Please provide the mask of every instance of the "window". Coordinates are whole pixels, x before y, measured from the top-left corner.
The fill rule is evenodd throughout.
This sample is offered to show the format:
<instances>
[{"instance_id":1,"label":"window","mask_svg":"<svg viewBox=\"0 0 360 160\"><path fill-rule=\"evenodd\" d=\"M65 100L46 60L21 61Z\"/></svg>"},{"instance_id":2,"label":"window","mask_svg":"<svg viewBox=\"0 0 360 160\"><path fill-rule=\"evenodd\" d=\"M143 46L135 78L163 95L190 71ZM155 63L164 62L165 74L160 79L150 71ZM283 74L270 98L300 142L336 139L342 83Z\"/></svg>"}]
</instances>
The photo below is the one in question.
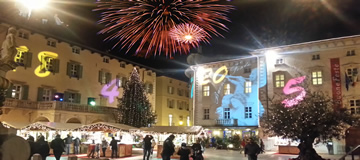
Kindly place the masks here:
<instances>
[{"instance_id":1,"label":"window","mask_svg":"<svg viewBox=\"0 0 360 160\"><path fill-rule=\"evenodd\" d=\"M153 74L149 71L148 73L147 71L147 75L150 76Z\"/></svg>"},{"instance_id":2,"label":"window","mask_svg":"<svg viewBox=\"0 0 360 160\"><path fill-rule=\"evenodd\" d=\"M64 94L64 100L65 102L76 103L80 103L81 97L81 95L82 94L78 93L71 91L65 91Z\"/></svg>"},{"instance_id":3,"label":"window","mask_svg":"<svg viewBox=\"0 0 360 160\"><path fill-rule=\"evenodd\" d=\"M46 61L44 62L42 61L41 63L45 65L44 70L45 71L49 71L55 73L59 73L59 59L55 59L50 57L46 57L44 60Z\"/></svg>"},{"instance_id":4,"label":"window","mask_svg":"<svg viewBox=\"0 0 360 160\"><path fill-rule=\"evenodd\" d=\"M190 126L190 118L191 117L187 116L187 126Z\"/></svg>"},{"instance_id":5,"label":"window","mask_svg":"<svg viewBox=\"0 0 360 160\"><path fill-rule=\"evenodd\" d=\"M80 48L78 47L72 47L72 53L76 54L80 54Z\"/></svg>"},{"instance_id":6,"label":"window","mask_svg":"<svg viewBox=\"0 0 360 160\"><path fill-rule=\"evenodd\" d=\"M244 73L251 73L251 68L250 67L246 67L245 69L244 67Z\"/></svg>"},{"instance_id":7,"label":"window","mask_svg":"<svg viewBox=\"0 0 360 160\"><path fill-rule=\"evenodd\" d=\"M245 81L245 93L251 93L251 89L252 85L251 81L247 81L246 83Z\"/></svg>"},{"instance_id":8,"label":"window","mask_svg":"<svg viewBox=\"0 0 360 160\"><path fill-rule=\"evenodd\" d=\"M203 96L210 96L210 86L206 85L207 86L203 86Z\"/></svg>"},{"instance_id":9,"label":"window","mask_svg":"<svg viewBox=\"0 0 360 160\"><path fill-rule=\"evenodd\" d=\"M169 80L169 83L172 83L172 80Z\"/></svg>"},{"instance_id":10,"label":"window","mask_svg":"<svg viewBox=\"0 0 360 160\"><path fill-rule=\"evenodd\" d=\"M279 75L275 75L275 86L276 88L283 87L284 87L285 81L285 77L284 79L285 75L283 74L277 74Z\"/></svg>"},{"instance_id":11,"label":"window","mask_svg":"<svg viewBox=\"0 0 360 160\"><path fill-rule=\"evenodd\" d=\"M74 77L79 79L82 78L82 70L83 68L79 63L75 62L68 62L67 65L67 75L70 77Z\"/></svg>"},{"instance_id":12,"label":"window","mask_svg":"<svg viewBox=\"0 0 360 160\"><path fill-rule=\"evenodd\" d=\"M357 68L348 68L346 73L348 78L349 78L350 82L353 82L353 76L356 76L358 73Z\"/></svg>"},{"instance_id":13,"label":"window","mask_svg":"<svg viewBox=\"0 0 360 160\"><path fill-rule=\"evenodd\" d=\"M29 86L27 85L18 84L14 84L9 87L12 89L8 89L6 95L7 93L6 97L8 98L12 98L22 100L27 100L28 98L28 92Z\"/></svg>"},{"instance_id":14,"label":"window","mask_svg":"<svg viewBox=\"0 0 360 160\"><path fill-rule=\"evenodd\" d=\"M120 67L123 68L127 67L126 66L126 64L124 63L120 63Z\"/></svg>"},{"instance_id":15,"label":"window","mask_svg":"<svg viewBox=\"0 0 360 160\"><path fill-rule=\"evenodd\" d=\"M188 97L189 97L189 91L187 89L185 92L185 96Z\"/></svg>"},{"instance_id":16,"label":"window","mask_svg":"<svg viewBox=\"0 0 360 160\"><path fill-rule=\"evenodd\" d=\"M314 55L312 55L312 60L320 60L320 55L318 54Z\"/></svg>"},{"instance_id":17,"label":"window","mask_svg":"<svg viewBox=\"0 0 360 160\"><path fill-rule=\"evenodd\" d=\"M105 63L109 63L109 60L111 60L107 57L103 57L103 62Z\"/></svg>"},{"instance_id":18,"label":"window","mask_svg":"<svg viewBox=\"0 0 360 160\"><path fill-rule=\"evenodd\" d=\"M187 106L185 106L187 111L189 111L189 104L188 103L184 104Z\"/></svg>"},{"instance_id":19,"label":"window","mask_svg":"<svg viewBox=\"0 0 360 160\"><path fill-rule=\"evenodd\" d=\"M56 47L56 41L54 40L47 40L47 45L52 47Z\"/></svg>"},{"instance_id":20,"label":"window","mask_svg":"<svg viewBox=\"0 0 360 160\"><path fill-rule=\"evenodd\" d=\"M276 64L284 64L284 59L280 58L278 59L276 59Z\"/></svg>"},{"instance_id":21,"label":"window","mask_svg":"<svg viewBox=\"0 0 360 160\"><path fill-rule=\"evenodd\" d=\"M27 67L31 67L32 57L32 53L30 52L26 52L20 49L19 49L16 55L15 56L14 61L20 65L20 66L24 66L25 68Z\"/></svg>"},{"instance_id":22,"label":"window","mask_svg":"<svg viewBox=\"0 0 360 160\"><path fill-rule=\"evenodd\" d=\"M173 124L173 118L172 114L169 114L169 126L172 126Z\"/></svg>"},{"instance_id":23,"label":"window","mask_svg":"<svg viewBox=\"0 0 360 160\"><path fill-rule=\"evenodd\" d=\"M29 33L23 31L19 31L18 36L19 37L25 39L29 39Z\"/></svg>"},{"instance_id":24,"label":"window","mask_svg":"<svg viewBox=\"0 0 360 160\"><path fill-rule=\"evenodd\" d=\"M106 97L101 95L100 98L100 106L107 106L107 104L108 98Z\"/></svg>"},{"instance_id":25,"label":"window","mask_svg":"<svg viewBox=\"0 0 360 160\"><path fill-rule=\"evenodd\" d=\"M224 87L224 95L226 95L230 94L230 84L225 84Z\"/></svg>"},{"instance_id":26,"label":"window","mask_svg":"<svg viewBox=\"0 0 360 160\"><path fill-rule=\"evenodd\" d=\"M312 84L315 85L321 85L322 83L322 72L320 71L313 71L312 74Z\"/></svg>"},{"instance_id":27,"label":"window","mask_svg":"<svg viewBox=\"0 0 360 160\"><path fill-rule=\"evenodd\" d=\"M224 119L230 119L230 108L224 108Z\"/></svg>"},{"instance_id":28,"label":"window","mask_svg":"<svg viewBox=\"0 0 360 160\"><path fill-rule=\"evenodd\" d=\"M17 99L21 99L21 94L22 96L21 92L22 94L22 85L16 84L14 84L12 88L12 91L11 98Z\"/></svg>"},{"instance_id":29,"label":"window","mask_svg":"<svg viewBox=\"0 0 360 160\"><path fill-rule=\"evenodd\" d=\"M183 96L183 90L182 89L178 89L178 94L179 96Z\"/></svg>"},{"instance_id":30,"label":"window","mask_svg":"<svg viewBox=\"0 0 360 160\"><path fill-rule=\"evenodd\" d=\"M174 108L174 100L167 99L169 100L167 100L168 106L170 108Z\"/></svg>"},{"instance_id":31,"label":"window","mask_svg":"<svg viewBox=\"0 0 360 160\"><path fill-rule=\"evenodd\" d=\"M149 83L146 83L145 86L146 93L152 94L153 92L153 84Z\"/></svg>"},{"instance_id":32,"label":"window","mask_svg":"<svg viewBox=\"0 0 360 160\"><path fill-rule=\"evenodd\" d=\"M355 56L356 52L355 54L355 50L351 50L347 51L346 57L347 56Z\"/></svg>"},{"instance_id":33,"label":"window","mask_svg":"<svg viewBox=\"0 0 360 160\"><path fill-rule=\"evenodd\" d=\"M168 86L168 92L169 94L173 94L174 92L174 87Z\"/></svg>"},{"instance_id":34,"label":"window","mask_svg":"<svg viewBox=\"0 0 360 160\"><path fill-rule=\"evenodd\" d=\"M245 118L247 119L248 118L252 118L252 108L250 107L245 107Z\"/></svg>"},{"instance_id":35,"label":"window","mask_svg":"<svg viewBox=\"0 0 360 160\"><path fill-rule=\"evenodd\" d=\"M185 104L185 102L178 101L178 108L179 110L183 110L183 108Z\"/></svg>"},{"instance_id":36,"label":"window","mask_svg":"<svg viewBox=\"0 0 360 160\"><path fill-rule=\"evenodd\" d=\"M209 109L204 109L204 119L207 120L210 118L209 115L210 111L209 113Z\"/></svg>"},{"instance_id":37,"label":"window","mask_svg":"<svg viewBox=\"0 0 360 160\"><path fill-rule=\"evenodd\" d=\"M43 89L42 101L52 101L52 98L54 93L52 93L52 89L46 88Z\"/></svg>"},{"instance_id":38,"label":"window","mask_svg":"<svg viewBox=\"0 0 360 160\"><path fill-rule=\"evenodd\" d=\"M356 99L358 100L349 100L350 104L350 113L353 114L360 114L360 99Z\"/></svg>"},{"instance_id":39,"label":"window","mask_svg":"<svg viewBox=\"0 0 360 160\"><path fill-rule=\"evenodd\" d=\"M100 84L109 84L111 81L111 77L112 79L111 73L108 72L103 70L100 70L99 73L98 82L100 82Z\"/></svg>"}]
</instances>

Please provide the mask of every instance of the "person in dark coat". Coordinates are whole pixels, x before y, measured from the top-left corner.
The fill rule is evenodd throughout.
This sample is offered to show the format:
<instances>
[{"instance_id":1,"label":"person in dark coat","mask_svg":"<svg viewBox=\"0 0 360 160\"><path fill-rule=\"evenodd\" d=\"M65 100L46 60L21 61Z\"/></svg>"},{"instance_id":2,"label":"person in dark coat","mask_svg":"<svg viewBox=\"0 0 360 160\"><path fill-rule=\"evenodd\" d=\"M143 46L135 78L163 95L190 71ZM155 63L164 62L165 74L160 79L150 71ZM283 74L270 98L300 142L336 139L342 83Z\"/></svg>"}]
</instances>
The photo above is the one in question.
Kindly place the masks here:
<instances>
[{"instance_id":1,"label":"person in dark coat","mask_svg":"<svg viewBox=\"0 0 360 160\"><path fill-rule=\"evenodd\" d=\"M174 138L175 140L175 136L173 135L171 135L164 141L163 146L163 150L161 154L163 160L170 160L171 157L175 151L174 147L176 146L173 143Z\"/></svg>"},{"instance_id":2,"label":"person in dark coat","mask_svg":"<svg viewBox=\"0 0 360 160\"><path fill-rule=\"evenodd\" d=\"M180 160L189 160L189 156L191 152L190 150L186 145L186 143L182 143L181 146L182 147L178 150L177 154L180 155Z\"/></svg>"},{"instance_id":3,"label":"person in dark coat","mask_svg":"<svg viewBox=\"0 0 360 160\"><path fill-rule=\"evenodd\" d=\"M74 142L74 154L79 154L79 150L80 148L79 147L81 143L81 140L77 137L76 137L73 142Z\"/></svg>"},{"instance_id":4,"label":"person in dark coat","mask_svg":"<svg viewBox=\"0 0 360 160\"><path fill-rule=\"evenodd\" d=\"M118 156L118 145L117 142L119 141L114 139L116 138L112 137L112 141L110 143L111 148L112 152L111 154L111 158L115 158L113 157L117 158Z\"/></svg>"},{"instance_id":5,"label":"person in dark coat","mask_svg":"<svg viewBox=\"0 0 360 160\"><path fill-rule=\"evenodd\" d=\"M68 134L66 138L64 139L66 146L66 154L69 155L70 153L71 144L73 143L73 139L72 141L73 137Z\"/></svg>"},{"instance_id":6,"label":"person in dark coat","mask_svg":"<svg viewBox=\"0 0 360 160\"><path fill-rule=\"evenodd\" d=\"M143 140L144 144L143 149L144 154L143 156L143 160L145 160L145 156L146 157L147 157L146 159L149 160L151 153L152 145L152 141L153 137L150 135L146 135L144 139Z\"/></svg>"},{"instance_id":7,"label":"person in dark coat","mask_svg":"<svg viewBox=\"0 0 360 160\"><path fill-rule=\"evenodd\" d=\"M56 160L60 160L62 154L65 150L64 151L65 145L64 141L60 138L60 135L56 135L56 137L51 143L51 145L50 145L53 150L54 155L56 159Z\"/></svg>"},{"instance_id":8,"label":"person in dark coat","mask_svg":"<svg viewBox=\"0 0 360 160\"><path fill-rule=\"evenodd\" d=\"M254 143L256 142L252 139L250 139L250 141L245 147L245 157L246 155L248 156L248 160L257 160L257 156L261 151L261 149L257 143Z\"/></svg>"},{"instance_id":9,"label":"person in dark coat","mask_svg":"<svg viewBox=\"0 0 360 160\"><path fill-rule=\"evenodd\" d=\"M34 137L33 136L29 136L27 140L30 146L30 148L31 152L29 153L31 153L29 159L30 160L31 160L32 156L36 153L38 152L37 149L38 148L35 142L34 141Z\"/></svg>"},{"instance_id":10,"label":"person in dark coat","mask_svg":"<svg viewBox=\"0 0 360 160\"><path fill-rule=\"evenodd\" d=\"M193 160L204 160L203 155L202 157L203 150L202 145L200 143L201 139L197 139L196 143L194 143L192 147L191 147L193 151L193 155L192 156Z\"/></svg>"},{"instance_id":11,"label":"person in dark coat","mask_svg":"<svg viewBox=\"0 0 360 160\"><path fill-rule=\"evenodd\" d=\"M40 136L37 142L36 141L38 148L38 153L41 155L42 159L42 160L46 160L46 158L49 154L50 149L49 145L47 141L45 141L45 137L44 136Z\"/></svg>"},{"instance_id":12,"label":"person in dark coat","mask_svg":"<svg viewBox=\"0 0 360 160\"><path fill-rule=\"evenodd\" d=\"M95 151L96 147L95 140L92 140L92 144L89 145L89 148L90 152L88 154L89 159L91 156L91 158L95 158L94 154L95 156Z\"/></svg>"}]
</instances>

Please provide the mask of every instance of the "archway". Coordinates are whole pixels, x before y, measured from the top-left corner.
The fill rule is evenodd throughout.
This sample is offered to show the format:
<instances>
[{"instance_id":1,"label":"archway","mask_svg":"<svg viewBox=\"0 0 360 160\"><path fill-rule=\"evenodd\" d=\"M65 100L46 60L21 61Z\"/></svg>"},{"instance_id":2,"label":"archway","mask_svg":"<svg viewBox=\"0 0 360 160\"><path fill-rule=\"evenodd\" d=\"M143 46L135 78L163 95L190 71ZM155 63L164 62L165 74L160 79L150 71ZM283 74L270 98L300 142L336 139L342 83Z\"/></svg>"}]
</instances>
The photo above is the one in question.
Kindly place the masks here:
<instances>
[{"instance_id":1,"label":"archway","mask_svg":"<svg viewBox=\"0 0 360 160\"><path fill-rule=\"evenodd\" d=\"M81 121L77 118L70 118L70 119L65 122L68 123L74 123L81 124Z\"/></svg>"},{"instance_id":2,"label":"archway","mask_svg":"<svg viewBox=\"0 0 360 160\"><path fill-rule=\"evenodd\" d=\"M33 122L50 122L48 118L44 117L39 117Z\"/></svg>"},{"instance_id":3,"label":"archway","mask_svg":"<svg viewBox=\"0 0 360 160\"><path fill-rule=\"evenodd\" d=\"M99 119L95 120L91 123L104 122L103 120Z\"/></svg>"}]
</instances>

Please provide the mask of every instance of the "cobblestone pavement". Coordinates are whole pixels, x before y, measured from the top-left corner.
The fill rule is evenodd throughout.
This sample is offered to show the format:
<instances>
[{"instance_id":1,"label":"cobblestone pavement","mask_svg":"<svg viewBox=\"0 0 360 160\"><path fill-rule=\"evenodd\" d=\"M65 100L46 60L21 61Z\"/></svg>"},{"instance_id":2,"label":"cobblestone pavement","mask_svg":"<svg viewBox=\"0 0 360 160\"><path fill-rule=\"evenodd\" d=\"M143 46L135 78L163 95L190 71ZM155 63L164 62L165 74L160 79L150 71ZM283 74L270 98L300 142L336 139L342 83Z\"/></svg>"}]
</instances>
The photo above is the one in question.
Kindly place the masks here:
<instances>
[{"instance_id":1,"label":"cobblestone pavement","mask_svg":"<svg viewBox=\"0 0 360 160\"><path fill-rule=\"evenodd\" d=\"M205 160L247 160L247 157L244 157L244 155L239 153L239 151L223 150L207 149L204 154ZM267 152L267 153L259 155L258 160L288 160L289 158L293 158L297 156L295 155L291 155L277 154L273 152ZM116 160L142 160L142 155L137 154L132 157L124 158L120 158ZM331 155L323 154L322 157L328 159L334 160L338 160L342 156L340 155ZM47 160L54 160L56 159L52 157L48 157ZM62 157L62 159L60 160L67 160L67 157ZM82 160L96 160L94 159L79 159ZM161 159L154 158L150 160L159 160ZM350 156L347 160L351 160ZM356 157L357 160L360 158Z\"/></svg>"}]
</instances>

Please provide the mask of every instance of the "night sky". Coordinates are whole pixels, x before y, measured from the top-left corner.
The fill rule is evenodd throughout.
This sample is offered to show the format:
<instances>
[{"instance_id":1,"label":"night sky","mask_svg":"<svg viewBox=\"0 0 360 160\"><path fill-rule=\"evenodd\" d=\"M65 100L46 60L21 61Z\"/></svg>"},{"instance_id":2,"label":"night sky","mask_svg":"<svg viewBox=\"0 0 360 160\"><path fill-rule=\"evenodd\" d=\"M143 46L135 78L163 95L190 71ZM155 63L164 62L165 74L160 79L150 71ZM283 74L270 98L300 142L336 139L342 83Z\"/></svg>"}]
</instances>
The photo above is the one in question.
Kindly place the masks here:
<instances>
[{"instance_id":1,"label":"night sky","mask_svg":"<svg viewBox=\"0 0 360 160\"><path fill-rule=\"evenodd\" d=\"M229 28L229 32L221 32L225 38L217 37L213 37L210 45L203 45L203 55L211 57L215 60L232 59L247 55L251 50L262 48L317 40L359 34L360 32L360 0L231 0L224 0L219 3L234 5L236 9L229 14L232 23L225 23ZM68 38L79 43L103 50L107 50L111 49L111 43L103 43L105 36L96 34L104 27L96 23L100 18L100 12L91 11L96 7L95 0L58 0L51 3L52 9L46 11L34 12L33 18L46 13L50 15L57 13L62 20L70 26L60 30L66 34L61 34L64 38ZM109 52L111 53L151 67L159 69L173 77L185 79L184 70L188 67L186 61L187 55L176 55L173 59L169 59L163 56L152 57L146 59L139 57L132 56L132 52L125 56L124 52L116 49ZM8 15L16 14L12 1L0 1L0 17L6 17L5 14Z\"/></svg>"}]
</instances>

